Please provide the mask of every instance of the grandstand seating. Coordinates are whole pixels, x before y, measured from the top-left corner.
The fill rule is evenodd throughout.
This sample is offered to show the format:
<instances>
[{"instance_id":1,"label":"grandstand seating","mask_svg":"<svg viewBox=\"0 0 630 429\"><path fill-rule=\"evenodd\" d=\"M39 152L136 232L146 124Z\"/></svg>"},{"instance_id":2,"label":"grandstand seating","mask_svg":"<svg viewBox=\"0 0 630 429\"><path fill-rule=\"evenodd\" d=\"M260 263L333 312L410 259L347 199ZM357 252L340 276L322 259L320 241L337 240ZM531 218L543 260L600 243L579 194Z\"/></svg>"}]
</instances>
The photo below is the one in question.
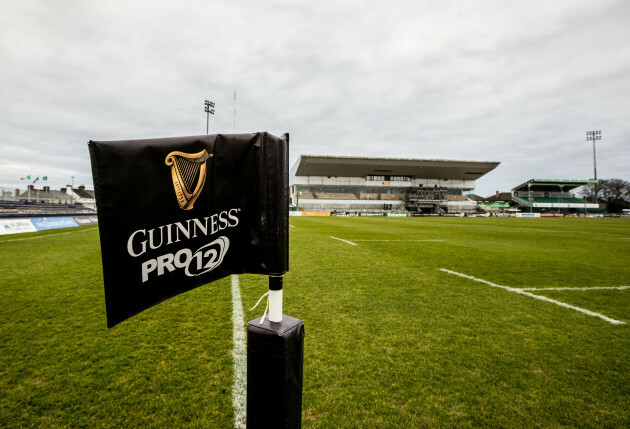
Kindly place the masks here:
<instances>
[{"instance_id":1,"label":"grandstand seating","mask_svg":"<svg viewBox=\"0 0 630 429\"><path fill-rule=\"evenodd\" d=\"M357 199L356 195L355 195L351 193L317 193L317 198L320 199L344 200L355 200Z\"/></svg>"},{"instance_id":2,"label":"grandstand seating","mask_svg":"<svg viewBox=\"0 0 630 429\"><path fill-rule=\"evenodd\" d=\"M584 204L585 202L577 198L564 197L535 197L537 198L533 198L534 202L539 203L563 203L580 204Z\"/></svg>"},{"instance_id":3,"label":"grandstand seating","mask_svg":"<svg viewBox=\"0 0 630 429\"><path fill-rule=\"evenodd\" d=\"M381 196L381 200L404 200L404 195L400 194L390 194L382 193Z\"/></svg>"},{"instance_id":4,"label":"grandstand seating","mask_svg":"<svg viewBox=\"0 0 630 429\"><path fill-rule=\"evenodd\" d=\"M469 198L465 195L447 195L449 194L445 195L445 199L448 201L467 201L468 199Z\"/></svg>"},{"instance_id":5,"label":"grandstand seating","mask_svg":"<svg viewBox=\"0 0 630 429\"><path fill-rule=\"evenodd\" d=\"M363 200L377 200L378 198L378 193L360 193L360 199Z\"/></svg>"},{"instance_id":6,"label":"grandstand seating","mask_svg":"<svg viewBox=\"0 0 630 429\"><path fill-rule=\"evenodd\" d=\"M308 192L300 191L298 195L298 198L301 199L315 199L315 196L312 194L314 193Z\"/></svg>"}]
</instances>

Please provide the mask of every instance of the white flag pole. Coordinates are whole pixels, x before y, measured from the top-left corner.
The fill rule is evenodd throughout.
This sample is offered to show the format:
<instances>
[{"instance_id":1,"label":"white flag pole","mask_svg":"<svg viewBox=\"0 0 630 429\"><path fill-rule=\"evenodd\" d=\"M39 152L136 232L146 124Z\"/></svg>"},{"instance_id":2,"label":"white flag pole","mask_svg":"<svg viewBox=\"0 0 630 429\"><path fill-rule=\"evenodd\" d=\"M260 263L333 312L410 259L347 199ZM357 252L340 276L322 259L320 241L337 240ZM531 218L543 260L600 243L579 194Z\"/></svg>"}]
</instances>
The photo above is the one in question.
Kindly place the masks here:
<instances>
[{"instance_id":1,"label":"white flag pole","mask_svg":"<svg viewBox=\"0 0 630 429\"><path fill-rule=\"evenodd\" d=\"M269 276L269 293L268 297L269 301L269 320L272 322L282 322L283 291L282 290L283 276Z\"/></svg>"}]
</instances>

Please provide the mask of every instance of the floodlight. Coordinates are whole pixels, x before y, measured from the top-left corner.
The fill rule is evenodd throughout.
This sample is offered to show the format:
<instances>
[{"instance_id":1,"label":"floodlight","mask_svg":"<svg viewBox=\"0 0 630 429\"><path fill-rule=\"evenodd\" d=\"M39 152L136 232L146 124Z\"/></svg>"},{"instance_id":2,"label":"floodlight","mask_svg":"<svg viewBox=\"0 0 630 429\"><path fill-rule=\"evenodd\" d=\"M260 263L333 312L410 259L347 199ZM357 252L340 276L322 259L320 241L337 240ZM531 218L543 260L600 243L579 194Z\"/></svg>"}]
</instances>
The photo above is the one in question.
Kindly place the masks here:
<instances>
[{"instance_id":1,"label":"floodlight","mask_svg":"<svg viewBox=\"0 0 630 429\"><path fill-rule=\"evenodd\" d=\"M593 151L594 173L594 178L595 182L594 184L593 199L593 203L597 204L597 180L596 157L596 146L595 142L602 139L601 130L597 130L593 131L586 131L586 141L593 141Z\"/></svg>"},{"instance_id":2,"label":"floodlight","mask_svg":"<svg viewBox=\"0 0 630 429\"><path fill-rule=\"evenodd\" d=\"M210 114L214 115L215 113L214 106L215 108L215 103L208 100L205 100L205 108L204 110L207 114L207 127L206 132L208 135L209 129L209 116Z\"/></svg>"}]
</instances>

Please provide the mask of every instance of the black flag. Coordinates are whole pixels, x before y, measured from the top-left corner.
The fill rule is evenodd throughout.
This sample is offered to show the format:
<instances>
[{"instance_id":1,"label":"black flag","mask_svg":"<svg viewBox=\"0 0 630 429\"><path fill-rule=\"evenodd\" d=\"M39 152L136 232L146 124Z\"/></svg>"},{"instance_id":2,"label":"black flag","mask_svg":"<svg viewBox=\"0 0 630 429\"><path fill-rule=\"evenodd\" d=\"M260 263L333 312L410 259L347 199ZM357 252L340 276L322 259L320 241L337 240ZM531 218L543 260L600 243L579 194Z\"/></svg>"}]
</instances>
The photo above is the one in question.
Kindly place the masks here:
<instances>
[{"instance_id":1,"label":"black flag","mask_svg":"<svg viewBox=\"0 0 630 429\"><path fill-rule=\"evenodd\" d=\"M266 133L217 135L89 143L99 222L107 313L107 326L111 327L158 303L181 293L232 274L249 273L269 275L283 275L288 269L288 133L279 138Z\"/></svg>"}]
</instances>

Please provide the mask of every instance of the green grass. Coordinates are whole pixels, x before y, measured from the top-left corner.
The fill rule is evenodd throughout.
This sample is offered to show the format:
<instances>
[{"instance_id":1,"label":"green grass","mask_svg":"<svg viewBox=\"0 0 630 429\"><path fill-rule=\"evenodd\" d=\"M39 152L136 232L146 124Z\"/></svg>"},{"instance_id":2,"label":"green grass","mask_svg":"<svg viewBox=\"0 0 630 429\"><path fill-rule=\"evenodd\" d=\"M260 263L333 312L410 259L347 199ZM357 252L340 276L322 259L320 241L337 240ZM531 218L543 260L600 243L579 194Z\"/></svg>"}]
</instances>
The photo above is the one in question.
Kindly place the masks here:
<instances>
[{"instance_id":1,"label":"green grass","mask_svg":"<svg viewBox=\"0 0 630 429\"><path fill-rule=\"evenodd\" d=\"M96 227L87 227L68 234L53 232L2 237L0 244L0 391L0 427L230 427L233 417L231 395L231 300L229 278L169 300L167 305L156 306L112 330L106 329L103 286L98 235ZM44 234L50 236L39 239L4 242L2 241Z\"/></svg>"},{"instance_id":2,"label":"green grass","mask_svg":"<svg viewBox=\"0 0 630 429\"><path fill-rule=\"evenodd\" d=\"M630 290L536 291L532 292L626 322L621 326L552 304L442 272L444 268L514 288L586 287L630 285L630 222L622 219L413 218L291 218L290 270L285 279L285 313L303 320L306 326L303 405L303 427L630 427ZM231 301L229 278L171 299L110 330L106 330L98 233L91 228L59 236L52 232L0 237L0 423L4 427L231 427L234 417L231 401L232 360ZM247 321L261 315L262 310L247 311L267 289L266 278L245 274L240 283ZM3 241L44 234L52 236L33 240ZM358 240L445 240L441 241L362 241ZM330 236L357 242L355 247Z\"/></svg>"}]
</instances>

